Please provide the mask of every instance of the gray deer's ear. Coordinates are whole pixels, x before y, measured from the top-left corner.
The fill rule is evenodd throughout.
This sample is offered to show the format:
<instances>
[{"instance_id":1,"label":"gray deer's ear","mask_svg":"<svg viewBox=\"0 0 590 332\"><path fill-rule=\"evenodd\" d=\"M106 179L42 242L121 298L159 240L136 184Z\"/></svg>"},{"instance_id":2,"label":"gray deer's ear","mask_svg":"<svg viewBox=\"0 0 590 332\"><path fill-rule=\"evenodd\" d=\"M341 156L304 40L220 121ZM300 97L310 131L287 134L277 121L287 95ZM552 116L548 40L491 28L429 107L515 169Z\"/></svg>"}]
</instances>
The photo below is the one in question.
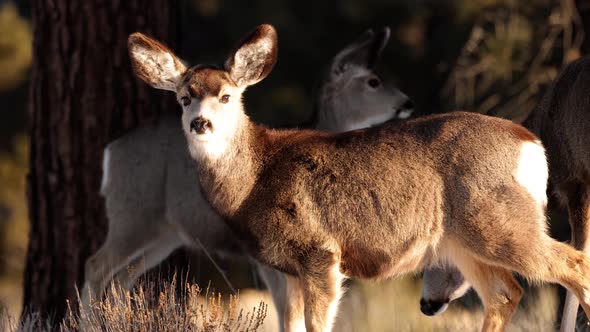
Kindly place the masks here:
<instances>
[{"instance_id":1,"label":"gray deer's ear","mask_svg":"<svg viewBox=\"0 0 590 332\"><path fill-rule=\"evenodd\" d=\"M225 63L225 70L229 73L231 78L238 86L243 87L257 83L266 77L270 72L276 62L277 56L277 33L273 26L266 24L259 26L242 40L230 55Z\"/></svg>"},{"instance_id":2,"label":"gray deer's ear","mask_svg":"<svg viewBox=\"0 0 590 332\"><path fill-rule=\"evenodd\" d=\"M390 35L390 29L386 27L375 33L371 28L364 33L356 40L340 51L334 58L332 62L331 71L333 75L340 75L348 69L353 66L365 68L369 70L373 70L377 64L383 50L388 42Z\"/></svg>"},{"instance_id":3,"label":"gray deer's ear","mask_svg":"<svg viewBox=\"0 0 590 332\"><path fill-rule=\"evenodd\" d=\"M136 75L144 81L155 88L173 91L176 91L177 84L187 69L180 59L174 55L172 51L164 45L140 33L132 33L128 39L128 46L132 67Z\"/></svg>"}]
</instances>

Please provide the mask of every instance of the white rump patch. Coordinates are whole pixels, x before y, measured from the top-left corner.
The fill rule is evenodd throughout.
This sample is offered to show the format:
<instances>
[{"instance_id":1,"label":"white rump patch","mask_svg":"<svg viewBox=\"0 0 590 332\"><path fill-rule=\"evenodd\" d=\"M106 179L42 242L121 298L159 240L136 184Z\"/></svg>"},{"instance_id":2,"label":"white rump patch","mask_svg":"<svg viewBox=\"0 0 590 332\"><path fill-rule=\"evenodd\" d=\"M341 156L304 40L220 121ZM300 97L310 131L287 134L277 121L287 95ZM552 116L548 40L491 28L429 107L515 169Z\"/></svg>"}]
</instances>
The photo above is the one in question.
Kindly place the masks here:
<instances>
[{"instance_id":1,"label":"white rump patch","mask_svg":"<svg viewBox=\"0 0 590 332\"><path fill-rule=\"evenodd\" d=\"M102 168L103 172L101 182L100 191L101 195L105 195L106 188L109 182L109 177L110 153L109 146L107 146L104 151L103 155L103 159Z\"/></svg>"},{"instance_id":2,"label":"white rump patch","mask_svg":"<svg viewBox=\"0 0 590 332\"><path fill-rule=\"evenodd\" d=\"M545 207L547 203L547 198L546 194L548 175L548 168L544 149L540 143L527 141L523 143L515 175L515 179L524 187L525 187L538 203L543 207Z\"/></svg>"}]
</instances>

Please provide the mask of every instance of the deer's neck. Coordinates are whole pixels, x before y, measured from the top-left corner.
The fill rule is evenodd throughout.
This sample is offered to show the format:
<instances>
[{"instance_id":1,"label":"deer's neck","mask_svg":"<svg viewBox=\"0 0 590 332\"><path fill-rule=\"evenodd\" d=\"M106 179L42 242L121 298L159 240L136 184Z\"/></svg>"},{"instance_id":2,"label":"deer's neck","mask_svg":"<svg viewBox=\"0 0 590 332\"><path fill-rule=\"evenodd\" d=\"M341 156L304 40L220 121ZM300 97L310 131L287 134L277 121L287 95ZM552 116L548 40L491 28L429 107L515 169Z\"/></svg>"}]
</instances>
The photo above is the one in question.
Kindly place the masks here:
<instances>
[{"instance_id":1,"label":"deer's neck","mask_svg":"<svg viewBox=\"0 0 590 332\"><path fill-rule=\"evenodd\" d=\"M261 165L261 154L264 148L259 146L265 142L256 136L260 132L263 136L266 129L253 123L245 115L234 135L227 143L227 149L220 155L213 156L205 154L193 155L199 166L199 175L202 191L209 202L217 211L221 215L226 218L230 218L237 210L242 202L247 197L254 185Z\"/></svg>"},{"instance_id":2,"label":"deer's neck","mask_svg":"<svg viewBox=\"0 0 590 332\"><path fill-rule=\"evenodd\" d=\"M342 131L343 123L340 123L343 117L338 115L337 111L340 105L336 105L336 93L335 89L328 84L325 84L319 95L316 106L316 112L313 127L318 130L334 132L338 132Z\"/></svg>"},{"instance_id":3,"label":"deer's neck","mask_svg":"<svg viewBox=\"0 0 590 332\"><path fill-rule=\"evenodd\" d=\"M327 132L338 133L363 128L369 126L359 122L359 115L365 113L364 109L357 109L354 104L349 101L345 95L341 95L341 87L328 84L324 84L317 100L316 111L314 118L313 129ZM379 123L385 121L377 121Z\"/></svg>"}]
</instances>

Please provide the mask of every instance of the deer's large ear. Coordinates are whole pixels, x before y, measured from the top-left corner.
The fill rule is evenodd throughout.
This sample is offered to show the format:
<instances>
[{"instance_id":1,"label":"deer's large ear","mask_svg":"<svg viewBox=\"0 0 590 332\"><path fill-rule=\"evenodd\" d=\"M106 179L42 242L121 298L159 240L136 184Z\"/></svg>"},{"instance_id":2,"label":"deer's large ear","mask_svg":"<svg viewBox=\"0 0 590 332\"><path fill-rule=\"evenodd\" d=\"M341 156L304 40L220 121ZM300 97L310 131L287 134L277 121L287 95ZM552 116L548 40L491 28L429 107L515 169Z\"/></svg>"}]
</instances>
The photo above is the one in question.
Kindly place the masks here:
<instances>
[{"instance_id":1,"label":"deer's large ear","mask_svg":"<svg viewBox=\"0 0 590 332\"><path fill-rule=\"evenodd\" d=\"M277 56L277 33L272 25L264 24L259 26L242 40L230 55L225 63L225 70L229 73L231 78L238 86L243 87L257 83L266 77L270 72L276 62Z\"/></svg>"},{"instance_id":2,"label":"deer's large ear","mask_svg":"<svg viewBox=\"0 0 590 332\"><path fill-rule=\"evenodd\" d=\"M388 42L390 35L390 29L386 27L375 33L371 28L364 33L356 40L340 51L333 59L331 67L331 73L334 75L340 75L352 66L355 66L365 68L369 70L373 70L377 64L383 50Z\"/></svg>"},{"instance_id":3,"label":"deer's large ear","mask_svg":"<svg viewBox=\"0 0 590 332\"><path fill-rule=\"evenodd\" d=\"M187 70L186 66L182 62L171 50L164 45L140 33L132 33L128 39L128 46L132 67L136 75L141 79L155 88L173 91L176 91L176 87L178 82Z\"/></svg>"}]
</instances>

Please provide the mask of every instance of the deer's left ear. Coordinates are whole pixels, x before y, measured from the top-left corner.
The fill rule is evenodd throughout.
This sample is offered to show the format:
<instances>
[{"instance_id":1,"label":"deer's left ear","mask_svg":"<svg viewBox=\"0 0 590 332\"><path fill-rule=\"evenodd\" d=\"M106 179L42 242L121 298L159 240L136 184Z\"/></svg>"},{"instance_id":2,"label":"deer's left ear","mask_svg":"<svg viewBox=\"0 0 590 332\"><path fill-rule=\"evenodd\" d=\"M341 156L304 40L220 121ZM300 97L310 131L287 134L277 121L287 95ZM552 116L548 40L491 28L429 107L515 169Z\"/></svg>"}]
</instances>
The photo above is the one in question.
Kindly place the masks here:
<instances>
[{"instance_id":1,"label":"deer's left ear","mask_svg":"<svg viewBox=\"0 0 590 332\"><path fill-rule=\"evenodd\" d=\"M164 45L140 33L132 33L128 40L128 47L132 66L135 73L138 77L155 88L173 91L176 91L177 84L187 69L180 59L168 48Z\"/></svg>"},{"instance_id":2,"label":"deer's left ear","mask_svg":"<svg viewBox=\"0 0 590 332\"><path fill-rule=\"evenodd\" d=\"M348 45L337 54L332 61L331 70L332 75L337 76L347 71L349 68L354 66L370 70L374 70L383 50L388 42L390 35L390 29L387 27L384 28L375 32L373 30L369 29L356 40Z\"/></svg>"},{"instance_id":3,"label":"deer's left ear","mask_svg":"<svg viewBox=\"0 0 590 332\"><path fill-rule=\"evenodd\" d=\"M231 53L225 63L225 69L230 75L233 81L240 87L245 87L257 83L266 77L270 72L276 62L277 56L277 33L273 26L266 24L259 26L252 32L244 38L237 48Z\"/></svg>"}]
</instances>

